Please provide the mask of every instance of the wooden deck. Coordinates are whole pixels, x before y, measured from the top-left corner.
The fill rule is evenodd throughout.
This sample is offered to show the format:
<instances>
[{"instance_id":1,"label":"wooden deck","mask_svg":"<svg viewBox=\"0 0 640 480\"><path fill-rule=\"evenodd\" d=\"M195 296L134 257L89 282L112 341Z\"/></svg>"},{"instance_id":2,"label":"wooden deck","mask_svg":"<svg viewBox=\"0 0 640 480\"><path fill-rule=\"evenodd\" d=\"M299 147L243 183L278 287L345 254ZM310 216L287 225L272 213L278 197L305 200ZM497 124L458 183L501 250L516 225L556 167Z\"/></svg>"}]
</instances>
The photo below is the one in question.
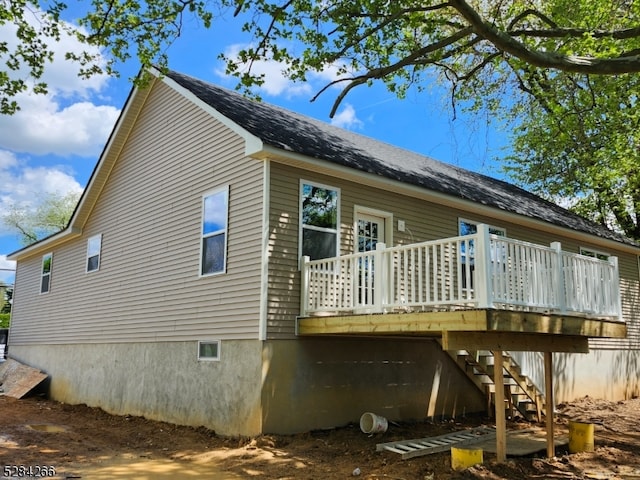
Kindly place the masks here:
<instances>
[{"instance_id":1,"label":"wooden deck","mask_svg":"<svg viewBox=\"0 0 640 480\"><path fill-rule=\"evenodd\" d=\"M626 338L626 324L615 320L587 318L575 316L489 309L349 315L307 317L298 319L297 334L303 336L311 335L402 336L421 336L442 337L444 350L467 349L471 348L528 351L583 352L588 351L588 338Z\"/></svg>"},{"instance_id":2,"label":"wooden deck","mask_svg":"<svg viewBox=\"0 0 640 480\"><path fill-rule=\"evenodd\" d=\"M297 320L297 334L301 336L392 336L437 338L446 352L489 350L493 357L493 382L495 386L496 455L499 462L506 461L506 426L504 380L504 351L543 352L545 412L553 412L553 352L589 353L589 338L626 338L627 330L622 314L617 257L604 260L564 251L558 242L543 246L491 234L487 225L479 225L476 234L390 247L378 242L375 250L316 260L304 257L301 272L301 315ZM546 415L547 457L553 457L555 451L553 414Z\"/></svg>"}]
</instances>

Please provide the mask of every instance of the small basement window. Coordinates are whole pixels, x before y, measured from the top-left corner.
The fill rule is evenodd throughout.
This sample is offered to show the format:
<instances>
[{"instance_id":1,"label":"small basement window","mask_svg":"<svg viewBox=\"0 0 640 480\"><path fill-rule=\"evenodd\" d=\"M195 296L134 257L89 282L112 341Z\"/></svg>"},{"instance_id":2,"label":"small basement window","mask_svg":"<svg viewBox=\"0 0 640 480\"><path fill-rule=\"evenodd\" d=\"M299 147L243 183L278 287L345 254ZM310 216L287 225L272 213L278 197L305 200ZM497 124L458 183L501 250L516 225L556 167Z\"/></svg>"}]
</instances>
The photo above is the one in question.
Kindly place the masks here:
<instances>
[{"instance_id":1,"label":"small basement window","mask_svg":"<svg viewBox=\"0 0 640 480\"><path fill-rule=\"evenodd\" d=\"M198 341L198 360L211 361L216 361L220 359L220 342L217 340L210 340L206 341Z\"/></svg>"}]
</instances>

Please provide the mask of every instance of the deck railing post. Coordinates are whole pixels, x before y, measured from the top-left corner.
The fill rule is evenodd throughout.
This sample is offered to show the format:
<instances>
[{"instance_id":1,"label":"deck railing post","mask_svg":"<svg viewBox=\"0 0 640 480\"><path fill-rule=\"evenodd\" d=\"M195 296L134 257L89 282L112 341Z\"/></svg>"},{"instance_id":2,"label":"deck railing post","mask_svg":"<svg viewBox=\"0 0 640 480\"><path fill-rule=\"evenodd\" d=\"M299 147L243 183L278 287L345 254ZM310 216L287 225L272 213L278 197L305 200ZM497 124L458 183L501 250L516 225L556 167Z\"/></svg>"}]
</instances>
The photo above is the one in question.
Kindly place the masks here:
<instances>
[{"instance_id":1,"label":"deck railing post","mask_svg":"<svg viewBox=\"0 0 640 480\"><path fill-rule=\"evenodd\" d=\"M557 307L560 313L562 314L566 313L566 286L562 250L560 242L553 242L549 245L554 251L555 265L556 265L554 277L554 284L551 289L557 293Z\"/></svg>"},{"instance_id":2,"label":"deck railing post","mask_svg":"<svg viewBox=\"0 0 640 480\"><path fill-rule=\"evenodd\" d=\"M302 260L301 277L301 307L300 305L301 316L307 316L309 305L310 272L309 269L310 256L303 256Z\"/></svg>"},{"instance_id":3,"label":"deck railing post","mask_svg":"<svg viewBox=\"0 0 640 480\"><path fill-rule=\"evenodd\" d=\"M385 262L385 254L386 244L382 242L377 242L374 257L374 281L373 304L373 309L375 313L381 313L383 310L383 304L386 302L389 288L387 278L387 262Z\"/></svg>"},{"instance_id":4,"label":"deck railing post","mask_svg":"<svg viewBox=\"0 0 640 480\"><path fill-rule=\"evenodd\" d=\"M612 278L613 285L611 286L612 290L612 294L615 295L615 302L617 317L618 321L624 321L622 313L622 308L620 291L619 276L619 270L618 257L612 256L607 259L611 265L613 269L613 280Z\"/></svg>"},{"instance_id":5,"label":"deck railing post","mask_svg":"<svg viewBox=\"0 0 640 480\"><path fill-rule=\"evenodd\" d=\"M484 309L493 307L492 288L491 242L489 226L485 224L477 224L477 234L476 243L474 247L475 277L476 275L474 288L477 293L476 299L478 303L478 308Z\"/></svg>"}]
</instances>

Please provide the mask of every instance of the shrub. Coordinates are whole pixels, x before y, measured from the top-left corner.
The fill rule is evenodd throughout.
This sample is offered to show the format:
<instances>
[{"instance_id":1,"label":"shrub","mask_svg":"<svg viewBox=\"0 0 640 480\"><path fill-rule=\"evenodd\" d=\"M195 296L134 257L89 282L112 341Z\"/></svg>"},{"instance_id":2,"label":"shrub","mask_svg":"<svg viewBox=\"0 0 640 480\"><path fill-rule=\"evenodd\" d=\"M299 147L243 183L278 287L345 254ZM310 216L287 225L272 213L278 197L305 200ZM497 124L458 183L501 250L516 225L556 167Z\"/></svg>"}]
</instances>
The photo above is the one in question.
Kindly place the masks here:
<instances>
[{"instance_id":1,"label":"shrub","mask_svg":"<svg viewBox=\"0 0 640 480\"><path fill-rule=\"evenodd\" d=\"M0 314L0 328L7 328L9 327L10 319L10 314L8 313L3 313L5 314Z\"/></svg>"}]
</instances>

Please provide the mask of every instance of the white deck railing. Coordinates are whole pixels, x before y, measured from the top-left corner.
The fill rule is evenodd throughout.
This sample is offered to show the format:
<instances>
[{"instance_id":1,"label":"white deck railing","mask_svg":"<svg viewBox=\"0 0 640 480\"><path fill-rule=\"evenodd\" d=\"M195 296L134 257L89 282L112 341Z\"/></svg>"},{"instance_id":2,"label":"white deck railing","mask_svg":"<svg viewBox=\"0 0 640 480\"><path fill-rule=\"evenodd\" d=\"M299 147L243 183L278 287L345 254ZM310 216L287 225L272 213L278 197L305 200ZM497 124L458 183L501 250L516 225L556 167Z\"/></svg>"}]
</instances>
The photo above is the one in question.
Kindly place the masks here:
<instances>
[{"instance_id":1,"label":"white deck railing","mask_svg":"<svg viewBox=\"0 0 640 480\"><path fill-rule=\"evenodd\" d=\"M617 258L611 256L608 261L562 251L559 243L542 246L490 234L487 226L479 225L476 234L389 248L379 242L376 250L338 257L312 261L305 257L302 266L302 315L349 312L358 313L380 313L399 310L425 310L441 308L496 308L541 311L552 313L582 315L622 319L620 301Z\"/></svg>"}]
</instances>

